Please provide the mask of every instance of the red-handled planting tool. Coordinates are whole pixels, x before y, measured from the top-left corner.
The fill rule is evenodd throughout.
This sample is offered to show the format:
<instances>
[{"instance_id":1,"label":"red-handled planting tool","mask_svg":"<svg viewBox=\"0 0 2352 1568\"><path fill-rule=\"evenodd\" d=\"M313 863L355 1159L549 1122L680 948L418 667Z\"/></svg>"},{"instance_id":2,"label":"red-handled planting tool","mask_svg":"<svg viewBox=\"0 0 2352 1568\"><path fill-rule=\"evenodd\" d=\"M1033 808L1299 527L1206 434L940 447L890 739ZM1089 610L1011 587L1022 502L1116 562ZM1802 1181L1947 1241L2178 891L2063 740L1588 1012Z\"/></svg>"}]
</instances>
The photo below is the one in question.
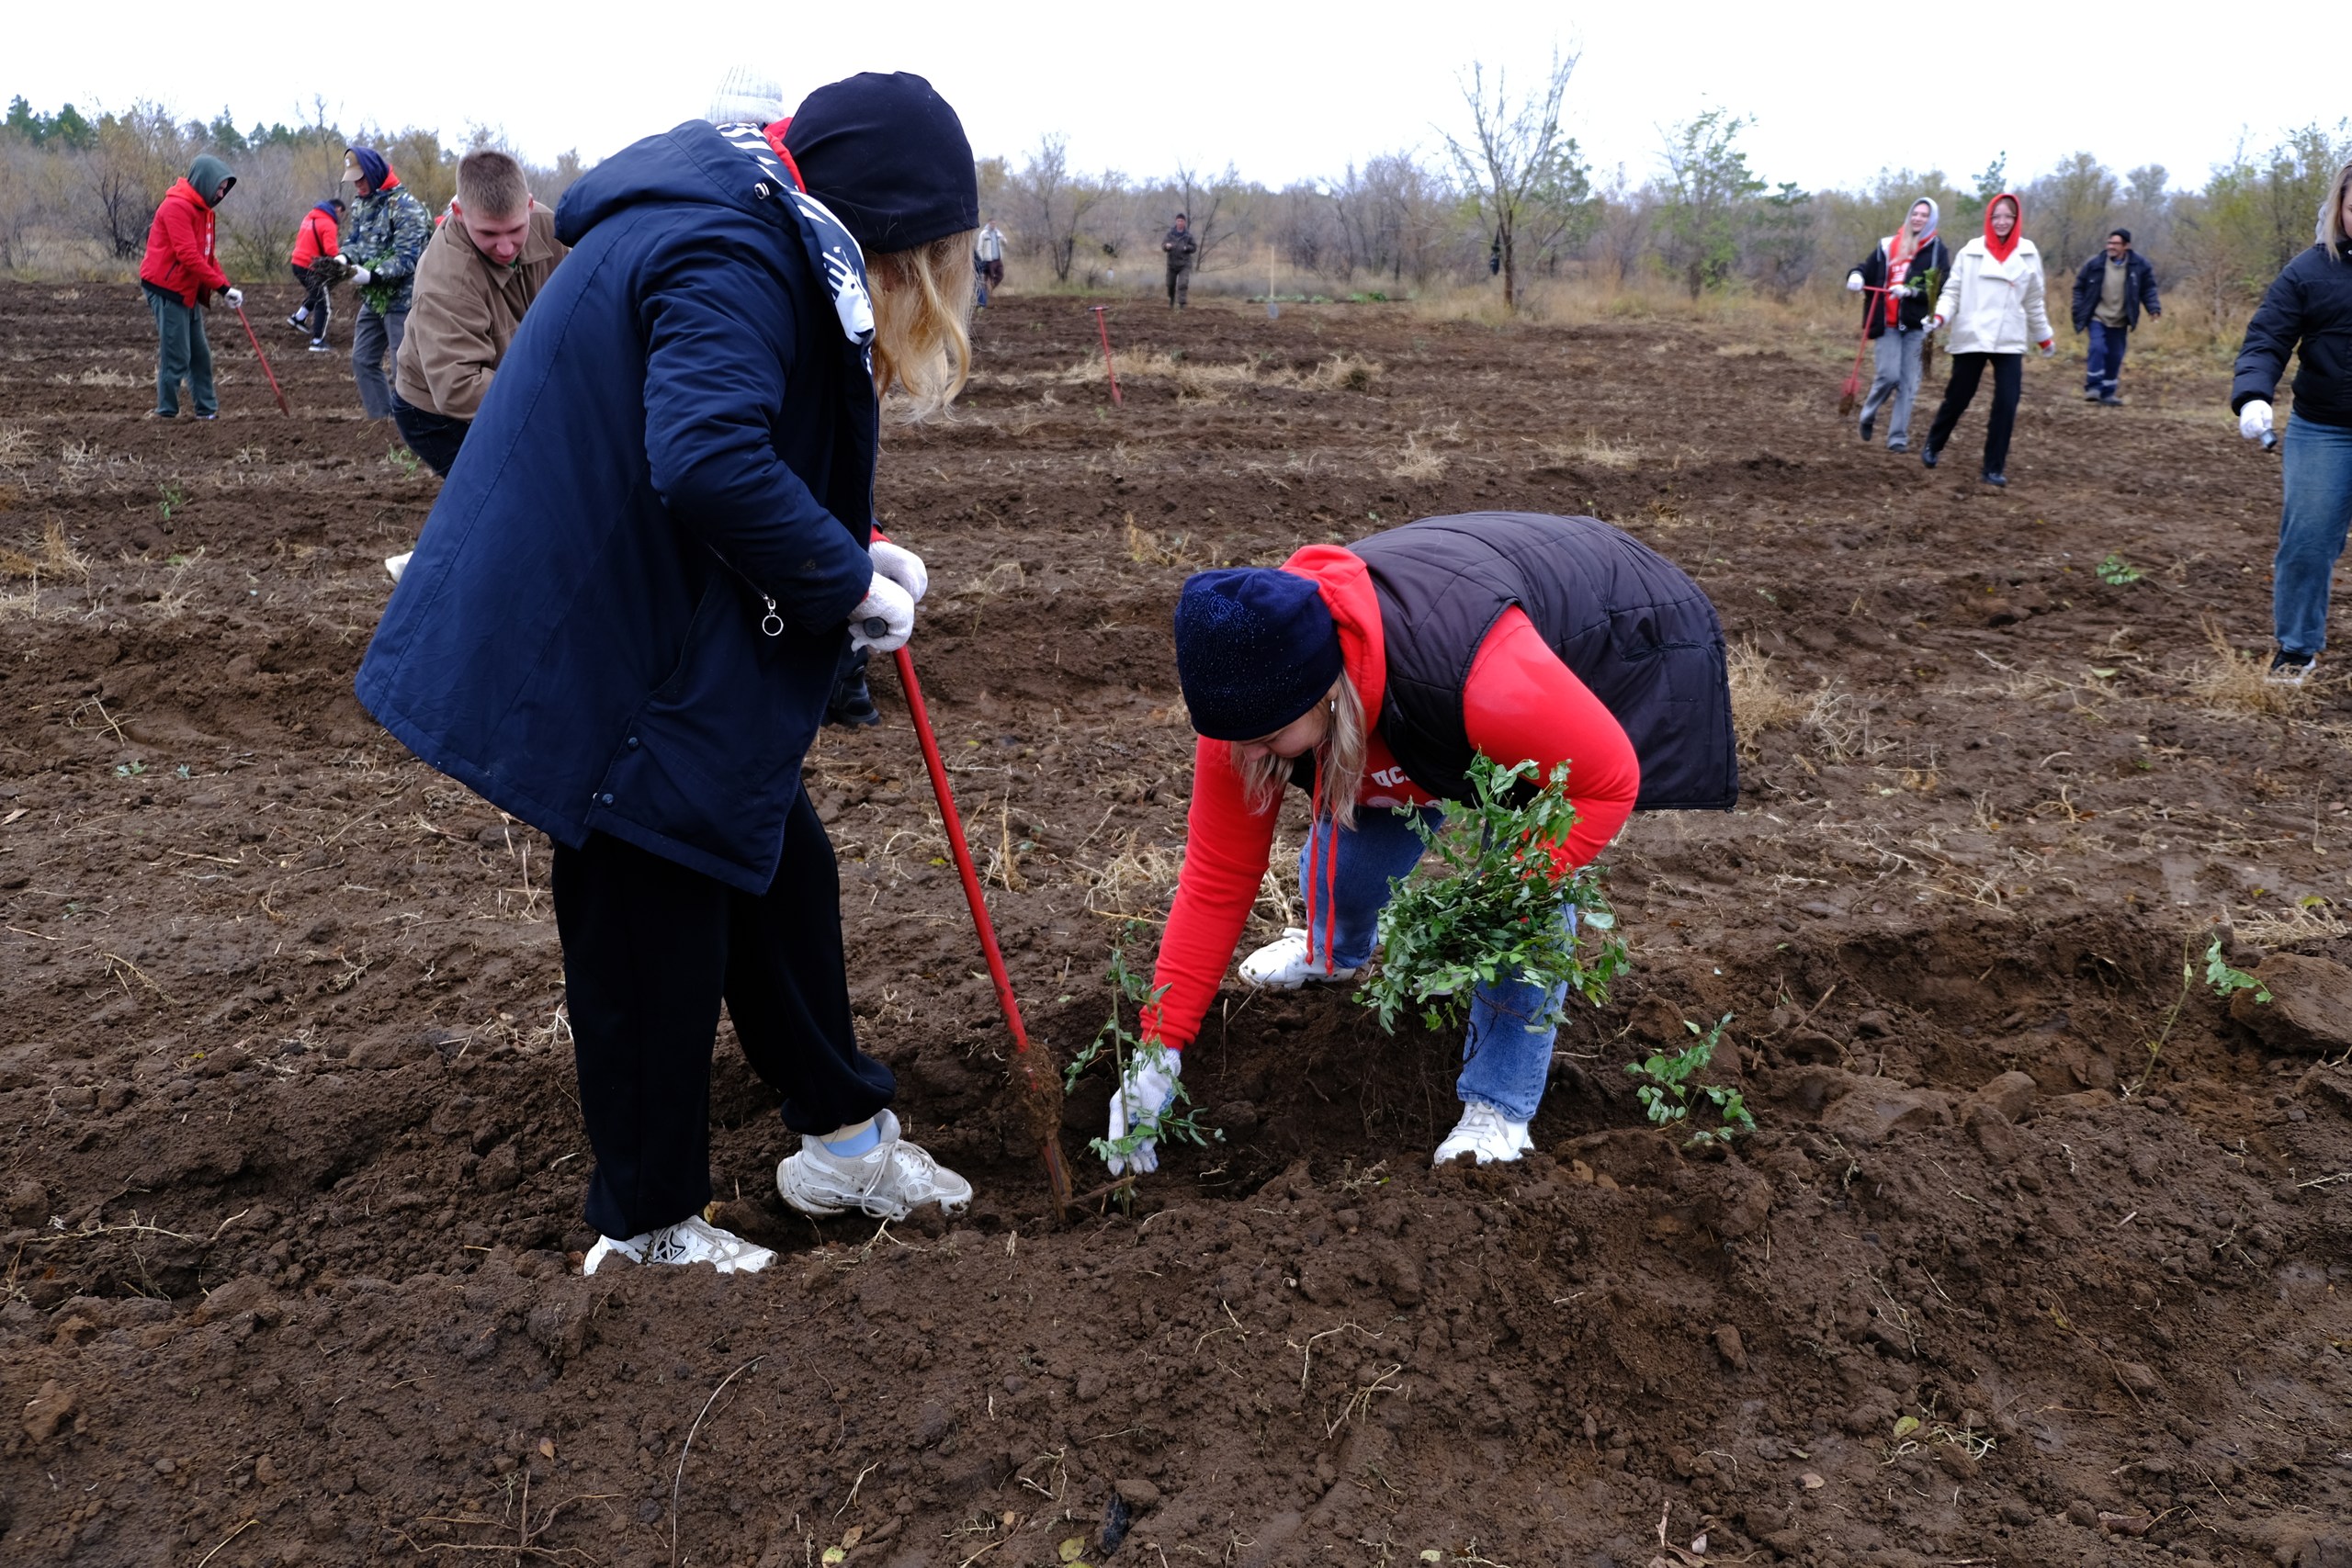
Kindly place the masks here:
<instances>
[{"instance_id":1,"label":"red-handled planting tool","mask_svg":"<svg viewBox=\"0 0 2352 1568\"><path fill-rule=\"evenodd\" d=\"M262 348L258 336L254 332L241 304L234 308L268 379L282 414L290 417L290 409Z\"/></svg>"},{"instance_id":2,"label":"red-handled planting tool","mask_svg":"<svg viewBox=\"0 0 2352 1568\"><path fill-rule=\"evenodd\" d=\"M1107 330L1107 307L1099 305L1091 308L1097 319L1111 394L1114 405L1123 404L1123 398L1116 378Z\"/></svg>"},{"instance_id":3,"label":"red-handled planting tool","mask_svg":"<svg viewBox=\"0 0 2352 1568\"><path fill-rule=\"evenodd\" d=\"M1057 1213L1065 1212L1071 1200L1071 1186L1059 1145L1061 1089L1050 1066L1033 1052L986 905L983 888L969 850L909 649L902 646L895 653L896 667L942 815L943 827L958 870L977 931L1012 1042L1012 1075L1032 1133L1036 1139Z\"/></svg>"}]
</instances>

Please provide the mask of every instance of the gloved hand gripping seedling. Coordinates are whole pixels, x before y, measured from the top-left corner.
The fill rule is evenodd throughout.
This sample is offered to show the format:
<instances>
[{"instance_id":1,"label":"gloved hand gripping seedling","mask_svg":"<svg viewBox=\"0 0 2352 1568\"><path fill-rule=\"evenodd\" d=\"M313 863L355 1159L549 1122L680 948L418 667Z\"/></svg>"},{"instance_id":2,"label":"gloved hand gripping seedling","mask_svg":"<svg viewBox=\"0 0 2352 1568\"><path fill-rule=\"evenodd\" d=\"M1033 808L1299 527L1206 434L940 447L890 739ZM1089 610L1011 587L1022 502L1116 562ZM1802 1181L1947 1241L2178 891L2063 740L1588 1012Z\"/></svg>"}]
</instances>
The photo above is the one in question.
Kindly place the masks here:
<instances>
[{"instance_id":1,"label":"gloved hand gripping seedling","mask_svg":"<svg viewBox=\"0 0 2352 1568\"><path fill-rule=\"evenodd\" d=\"M1139 1015L1158 1003L1166 987L1155 989L1126 965L1123 948L1114 945L1107 976L1114 991L1111 1014L1094 1039L1072 1059L1064 1075L1067 1091L1095 1061L1108 1057L1119 1079L1110 1102L1107 1136L1090 1144L1114 1176L1151 1173L1158 1168L1157 1142L1165 1137L1200 1145L1223 1138L1220 1131L1202 1126L1189 1107L1191 1099L1181 1083L1182 1055L1155 1038L1129 1032L1123 1009L1132 1006Z\"/></svg>"}]
</instances>

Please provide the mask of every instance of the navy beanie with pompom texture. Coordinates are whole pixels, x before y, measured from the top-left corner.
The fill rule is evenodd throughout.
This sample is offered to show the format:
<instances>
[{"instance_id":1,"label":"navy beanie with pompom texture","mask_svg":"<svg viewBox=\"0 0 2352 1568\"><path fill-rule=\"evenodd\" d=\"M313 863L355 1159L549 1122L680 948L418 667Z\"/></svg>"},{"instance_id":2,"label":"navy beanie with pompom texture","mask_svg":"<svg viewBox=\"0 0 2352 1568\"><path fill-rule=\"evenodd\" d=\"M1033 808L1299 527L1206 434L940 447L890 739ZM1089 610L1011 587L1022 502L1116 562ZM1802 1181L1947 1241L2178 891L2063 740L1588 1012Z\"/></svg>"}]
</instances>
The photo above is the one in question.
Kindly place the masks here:
<instances>
[{"instance_id":1,"label":"navy beanie with pompom texture","mask_svg":"<svg viewBox=\"0 0 2352 1568\"><path fill-rule=\"evenodd\" d=\"M1232 742L1255 740L1271 735L1304 716L1324 697L1343 672L1343 660L1335 623L1312 580L1281 570L1257 568L1212 570L1193 575L1183 585L1175 614L1174 626L1179 679L1194 730L1206 738Z\"/></svg>"},{"instance_id":2,"label":"navy beanie with pompom texture","mask_svg":"<svg viewBox=\"0 0 2352 1568\"><path fill-rule=\"evenodd\" d=\"M978 226L978 193L972 150L956 113L922 75L865 73L813 90L790 117L784 141L810 193L836 216L868 256L910 249Z\"/></svg>"}]
</instances>

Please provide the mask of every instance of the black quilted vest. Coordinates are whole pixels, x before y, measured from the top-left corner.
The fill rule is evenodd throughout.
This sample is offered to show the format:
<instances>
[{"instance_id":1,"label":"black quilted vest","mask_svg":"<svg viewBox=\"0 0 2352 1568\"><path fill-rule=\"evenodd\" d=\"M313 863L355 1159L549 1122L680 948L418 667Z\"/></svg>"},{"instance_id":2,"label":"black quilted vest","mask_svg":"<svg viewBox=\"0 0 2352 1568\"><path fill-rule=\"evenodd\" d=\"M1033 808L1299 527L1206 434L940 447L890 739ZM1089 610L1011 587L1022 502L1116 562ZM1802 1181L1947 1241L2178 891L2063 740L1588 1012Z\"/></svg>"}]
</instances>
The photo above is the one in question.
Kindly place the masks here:
<instances>
[{"instance_id":1,"label":"black quilted vest","mask_svg":"<svg viewBox=\"0 0 2352 1568\"><path fill-rule=\"evenodd\" d=\"M1423 792L1441 798L1464 799L1464 774L1475 753L1466 733L1462 697L1476 654L1499 615L1519 605L1547 644L1619 720L1634 747L1643 774L1636 810L1731 809L1739 793L1724 637L1712 601L1688 575L1627 534L1592 518L1500 513L1478 513L1419 520L1346 547L1368 564L1385 634L1386 687L1377 728L1399 764Z\"/></svg>"}]
</instances>

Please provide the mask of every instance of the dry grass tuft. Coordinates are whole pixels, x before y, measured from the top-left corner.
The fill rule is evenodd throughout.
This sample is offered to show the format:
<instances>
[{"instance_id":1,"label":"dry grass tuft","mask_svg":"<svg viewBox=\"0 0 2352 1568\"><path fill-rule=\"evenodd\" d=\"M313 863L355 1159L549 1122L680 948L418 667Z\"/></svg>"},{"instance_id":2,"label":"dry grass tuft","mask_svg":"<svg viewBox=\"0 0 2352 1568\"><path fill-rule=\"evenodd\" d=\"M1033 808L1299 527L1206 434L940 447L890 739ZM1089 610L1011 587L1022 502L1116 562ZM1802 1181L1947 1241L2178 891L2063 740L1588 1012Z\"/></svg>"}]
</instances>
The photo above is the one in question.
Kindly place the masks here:
<instances>
[{"instance_id":1,"label":"dry grass tuft","mask_svg":"<svg viewBox=\"0 0 2352 1568\"><path fill-rule=\"evenodd\" d=\"M47 524L38 547L28 541L20 547L0 547L0 576L31 578L43 576L76 578L86 581L92 570L90 561L74 547L65 534L62 521L52 516Z\"/></svg>"},{"instance_id":2,"label":"dry grass tuft","mask_svg":"<svg viewBox=\"0 0 2352 1568\"><path fill-rule=\"evenodd\" d=\"M30 431L13 427L0 427L0 468L16 468L23 467L32 459L35 437Z\"/></svg>"},{"instance_id":3,"label":"dry grass tuft","mask_svg":"<svg viewBox=\"0 0 2352 1568\"><path fill-rule=\"evenodd\" d=\"M1631 443L1613 441L1588 433L1577 441L1547 444L1539 448L1540 463L1546 466L1580 467L1614 470L1632 467L1642 458L1641 449Z\"/></svg>"},{"instance_id":4,"label":"dry grass tuft","mask_svg":"<svg viewBox=\"0 0 2352 1568\"><path fill-rule=\"evenodd\" d=\"M2339 938L2352 931L2335 912L2332 905L2323 899L2277 910L2261 910L2232 919L2230 928L2236 939L2268 951L2309 941Z\"/></svg>"},{"instance_id":5,"label":"dry grass tuft","mask_svg":"<svg viewBox=\"0 0 2352 1568\"><path fill-rule=\"evenodd\" d=\"M1727 649L1728 679L1734 728L1740 753L1754 756L1758 739L1765 729L1803 722L1816 707L1783 686L1770 668L1770 661L1750 639L1744 638Z\"/></svg>"},{"instance_id":6,"label":"dry grass tuft","mask_svg":"<svg viewBox=\"0 0 2352 1568\"><path fill-rule=\"evenodd\" d=\"M1164 545L1155 532L1141 528L1129 512L1125 515L1126 552L1130 560L1141 565L1153 565L1189 570L1195 564L1187 550L1188 536L1178 534Z\"/></svg>"},{"instance_id":7,"label":"dry grass tuft","mask_svg":"<svg viewBox=\"0 0 2352 1568\"><path fill-rule=\"evenodd\" d=\"M1317 390L1343 390L1364 392L1372 390L1385 375L1385 367L1378 362L1343 353L1319 364L1302 378L1302 385Z\"/></svg>"},{"instance_id":8,"label":"dry grass tuft","mask_svg":"<svg viewBox=\"0 0 2352 1568\"><path fill-rule=\"evenodd\" d=\"M1091 913L1121 919L1154 917L1163 913L1182 869L1182 852L1159 845L1137 845L1131 837L1128 847L1091 874L1087 906Z\"/></svg>"},{"instance_id":9,"label":"dry grass tuft","mask_svg":"<svg viewBox=\"0 0 2352 1568\"><path fill-rule=\"evenodd\" d=\"M2271 683L2267 678L2267 662L2261 655L2240 650L2232 645L2220 621L2210 614L2203 618L2203 627L2214 658L2196 663L2190 676L2190 690L2212 709L2263 715L2286 716L2305 704L2309 695L2307 689Z\"/></svg>"},{"instance_id":10,"label":"dry grass tuft","mask_svg":"<svg viewBox=\"0 0 2352 1568\"><path fill-rule=\"evenodd\" d=\"M1396 464L1387 470L1390 477L1409 481L1432 481L1443 477L1450 460L1447 454L1423 443L1423 432L1408 433L1405 447Z\"/></svg>"}]
</instances>

